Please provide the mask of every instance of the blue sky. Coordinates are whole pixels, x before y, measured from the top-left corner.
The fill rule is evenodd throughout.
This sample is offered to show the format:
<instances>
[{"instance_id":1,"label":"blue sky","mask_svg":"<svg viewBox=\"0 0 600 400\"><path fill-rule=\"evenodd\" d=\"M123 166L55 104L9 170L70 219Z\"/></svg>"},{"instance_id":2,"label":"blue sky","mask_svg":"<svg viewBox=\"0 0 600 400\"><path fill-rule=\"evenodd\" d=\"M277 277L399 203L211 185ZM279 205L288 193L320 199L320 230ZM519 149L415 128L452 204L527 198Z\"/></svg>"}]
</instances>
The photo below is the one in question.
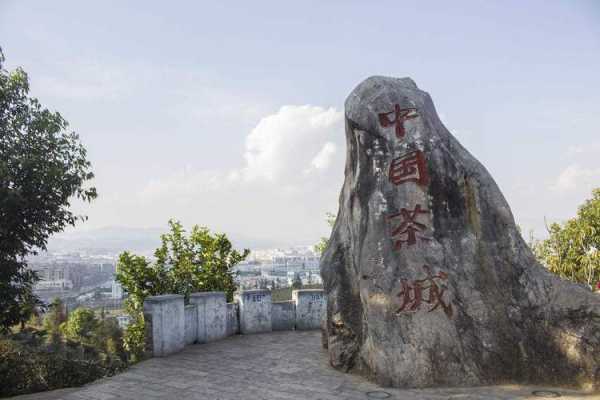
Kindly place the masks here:
<instances>
[{"instance_id":1,"label":"blue sky","mask_svg":"<svg viewBox=\"0 0 600 400\"><path fill-rule=\"evenodd\" d=\"M344 98L360 81L371 75L409 76L430 93L446 126L490 171L502 189L525 233L532 229L541 237L545 218L551 221L569 218L594 187L600 187L600 3L593 1L412 2L402 1L221 2L107 1L103 2L4 0L0 2L0 41L10 69L21 65L31 76L31 93L49 108L59 110L81 136L93 164L100 198L90 206L76 206L91 217L81 230L107 226L149 227L164 226L169 217L219 230L292 244L311 243L327 231L323 213L335 210L343 178L344 140L342 115Z\"/></svg>"}]
</instances>

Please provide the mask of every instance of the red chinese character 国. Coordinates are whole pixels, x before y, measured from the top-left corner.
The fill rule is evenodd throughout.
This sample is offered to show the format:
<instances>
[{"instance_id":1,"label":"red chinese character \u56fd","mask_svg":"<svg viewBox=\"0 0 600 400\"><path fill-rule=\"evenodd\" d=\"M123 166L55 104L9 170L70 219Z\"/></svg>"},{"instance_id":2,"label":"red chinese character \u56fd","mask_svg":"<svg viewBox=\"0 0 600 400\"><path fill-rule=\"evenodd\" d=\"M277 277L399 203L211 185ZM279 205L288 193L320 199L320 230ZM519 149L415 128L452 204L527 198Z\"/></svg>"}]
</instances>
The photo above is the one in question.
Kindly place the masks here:
<instances>
[{"instance_id":1,"label":"red chinese character \u56fd","mask_svg":"<svg viewBox=\"0 0 600 400\"><path fill-rule=\"evenodd\" d=\"M414 182L420 185L427 185L429 181L425 159L423 154L420 150L416 150L393 159L390 165L388 174L390 182L396 185L399 185L408 182Z\"/></svg>"},{"instance_id":2,"label":"red chinese character \u56fd","mask_svg":"<svg viewBox=\"0 0 600 400\"><path fill-rule=\"evenodd\" d=\"M410 282L406 279L401 279L401 289L397 296L400 297L400 306L395 313L399 315L404 312L416 312L420 307L423 302L432 306L427 312L432 312L440 306L449 319L453 314L452 306L450 302L444 302L444 295L447 288L444 283L448 278L448 274L443 272L433 275L429 266L423 265L427 275L426 279L417 280ZM426 292L427 297L423 296Z\"/></svg>"},{"instance_id":3,"label":"red chinese character \u56fd","mask_svg":"<svg viewBox=\"0 0 600 400\"><path fill-rule=\"evenodd\" d=\"M416 244L417 239L428 241L430 239L417 234L427 229L425 225L417 221L418 216L421 214L429 214L428 210L421 209L421 205L417 204L414 209L410 211L406 208L402 208L399 213L392 214L387 217L391 220L399 217L401 218L401 222L399 226L392 230L391 235L394 242L394 250L399 250L402 248L402 244L412 245Z\"/></svg>"},{"instance_id":4,"label":"red chinese character \u56fd","mask_svg":"<svg viewBox=\"0 0 600 400\"><path fill-rule=\"evenodd\" d=\"M411 108L401 109L399 104L395 104L393 111L385 113L379 113L378 115L380 124L384 127L389 127L393 125L395 126L395 131L397 138L402 139L405 135L404 121L415 118L418 116L416 108ZM393 113L393 120L389 117Z\"/></svg>"}]
</instances>

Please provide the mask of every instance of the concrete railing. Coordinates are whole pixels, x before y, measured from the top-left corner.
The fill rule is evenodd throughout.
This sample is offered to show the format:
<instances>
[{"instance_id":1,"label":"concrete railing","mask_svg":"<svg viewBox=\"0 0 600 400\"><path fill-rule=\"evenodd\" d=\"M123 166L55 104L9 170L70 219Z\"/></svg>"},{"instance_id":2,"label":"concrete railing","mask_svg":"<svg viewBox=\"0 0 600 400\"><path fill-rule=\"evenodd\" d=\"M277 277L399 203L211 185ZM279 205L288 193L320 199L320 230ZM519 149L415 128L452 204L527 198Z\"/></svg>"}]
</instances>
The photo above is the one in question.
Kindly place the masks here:
<instances>
[{"instance_id":1,"label":"concrete railing","mask_svg":"<svg viewBox=\"0 0 600 400\"><path fill-rule=\"evenodd\" d=\"M146 323L146 337L149 354L155 356L165 356L181 350L185 345L215 341L236 334L249 334L282 330L303 330L320 329L320 322L326 310L326 300L322 290L293 290L292 301L272 302L271 290L248 290L236 292L233 303L226 303L225 292L209 292L193 293L190 297L190 305L184 305L184 295L165 295L148 297L144 303L144 312Z\"/></svg>"}]
</instances>

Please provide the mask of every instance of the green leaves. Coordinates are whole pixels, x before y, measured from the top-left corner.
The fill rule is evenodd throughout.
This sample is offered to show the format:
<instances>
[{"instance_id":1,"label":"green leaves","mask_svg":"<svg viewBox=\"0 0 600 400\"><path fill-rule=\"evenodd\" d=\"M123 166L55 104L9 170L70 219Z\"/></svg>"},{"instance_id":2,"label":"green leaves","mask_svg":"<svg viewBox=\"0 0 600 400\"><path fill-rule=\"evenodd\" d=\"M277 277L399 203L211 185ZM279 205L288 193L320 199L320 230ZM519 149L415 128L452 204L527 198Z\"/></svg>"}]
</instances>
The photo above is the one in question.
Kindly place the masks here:
<instances>
[{"instance_id":1,"label":"green leaves","mask_svg":"<svg viewBox=\"0 0 600 400\"><path fill-rule=\"evenodd\" d=\"M96 189L85 185L93 176L85 149L74 132L67 131L68 123L60 114L43 108L37 99L28 97L29 85L27 74L19 68L11 72L2 69L4 58L0 48L0 245L0 314L0 331L6 331L24 315L19 315L20 300L26 297L36 279L35 275L28 273L23 259L26 255L46 248L48 237L86 217L74 215L69 209L71 196L90 201L97 197Z\"/></svg>"},{"instance_id":2,"label":"green leaves","mask_svg":"<svg viewBox=\"0 0 600 400\"><path fill-rule=\"evenodd\" d=\"M329 240L329 239L325 237L321 237L319 241L315 246L314 244L314 249L316 253L321 254L324 252L328 244ZM328 225L332 228L334 227L336 217L337 216L332 213L327 212L326 215L326 221Z\"/></svg>"},{"instance_id":3,"label":"green leaves","mask_svg":"<svg viewBox=\"0 0 600 400\"><path fill-rule=\"evenodd\" d=\"M543 241L535 242L531 246L538 258L553 272L567 279L592 286L600 280L600 189L595 189L592 194L592 198L586 201L579 209L576 217L561 225L553 222L548 229L549 238Z\"/></svg>"},{"instance_id":4,"label":"green leaves","mask_svg":"<svg viewBox=\"0 0 600 400\"><path fill-rule=\"evenodd\" d=\"M94 335L100 324L92 310L85 308L78 308L69 315L68 320L61 325L61 330L67 339L89 345L94 345Z\"/></svg>"},{"instance_id":5,"label":"green leaves","mask_svg":"<svg viewBox=\"0 0 600 400\"><path fill-rule=\"evenodd\" d=\"M151 262L144 257L133 255L127 252L121 254L118 262L116 278L130 295L125 304L133 320L124 337L126 347L137 360L142 357L144 338L143 301L148 296L172 293L184 295L187 302L191 293L203 291L224 291L231 302L235 288L233 267L248 256L250 250L246 249L241 252L235 249L225 234L212 234L207 227L194 226L188 237L179 221L169 220L170 231L161 236L161 244L154 254L155 261Z\"/></svg>"}]
</instances>

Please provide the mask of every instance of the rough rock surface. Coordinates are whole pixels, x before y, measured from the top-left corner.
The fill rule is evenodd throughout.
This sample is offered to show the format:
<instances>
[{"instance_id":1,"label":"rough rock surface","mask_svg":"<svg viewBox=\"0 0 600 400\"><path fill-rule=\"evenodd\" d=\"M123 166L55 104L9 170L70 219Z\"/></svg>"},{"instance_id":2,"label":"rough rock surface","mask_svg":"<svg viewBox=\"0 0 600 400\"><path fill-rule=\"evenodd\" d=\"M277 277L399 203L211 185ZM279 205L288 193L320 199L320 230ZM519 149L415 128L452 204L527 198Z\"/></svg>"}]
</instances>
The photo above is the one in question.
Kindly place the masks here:
<instances>
[{"instance_id":1,"label":"rough rock surface","mask_svg":"<svg viewBox=\"0 0 600 400\"><path fill-rule=\"evenodd\" d=\"M582 286L564 281L545 270L536 260L518 231L508 205L490 174L448 131L439 120L430 97L407 78L371 77L363 82L350 94L345 103L347 158L339 211L329 244L320 261L328 303L325 336L331 364L339 369L359 371L383 385L411 387L479 385L508 382L540 383L600 388L600 297Z\"/></svg>"}]
</instances>

